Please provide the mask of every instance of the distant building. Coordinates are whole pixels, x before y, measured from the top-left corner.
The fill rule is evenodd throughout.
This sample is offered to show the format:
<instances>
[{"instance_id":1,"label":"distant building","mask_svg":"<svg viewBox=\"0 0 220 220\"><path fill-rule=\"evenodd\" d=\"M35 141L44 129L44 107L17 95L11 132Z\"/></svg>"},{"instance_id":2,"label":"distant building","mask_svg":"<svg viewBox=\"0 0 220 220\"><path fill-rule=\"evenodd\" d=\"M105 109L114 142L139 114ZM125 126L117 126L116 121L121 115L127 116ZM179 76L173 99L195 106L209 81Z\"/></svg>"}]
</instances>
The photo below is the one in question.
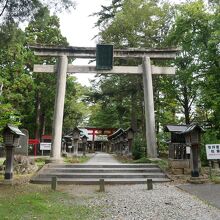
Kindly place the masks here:
<instances>
[{"instance_id":1,"label":"distant building","mask_svg":"<svg viewBox=\"0 0 220 220\"><path fill-rule=\"evenodd\" d=\"M88 127L78 127L81 131L80 137L81 136L85 135L88 137L87 142L88 142L88 146L89 150L92 150L92 148L96 151L103 151L107 150L108 142L108 136L112 135L117 129L118 128L106 128ZM94 149L93 147L94 144Z\"/></svg>"}]
</instances>

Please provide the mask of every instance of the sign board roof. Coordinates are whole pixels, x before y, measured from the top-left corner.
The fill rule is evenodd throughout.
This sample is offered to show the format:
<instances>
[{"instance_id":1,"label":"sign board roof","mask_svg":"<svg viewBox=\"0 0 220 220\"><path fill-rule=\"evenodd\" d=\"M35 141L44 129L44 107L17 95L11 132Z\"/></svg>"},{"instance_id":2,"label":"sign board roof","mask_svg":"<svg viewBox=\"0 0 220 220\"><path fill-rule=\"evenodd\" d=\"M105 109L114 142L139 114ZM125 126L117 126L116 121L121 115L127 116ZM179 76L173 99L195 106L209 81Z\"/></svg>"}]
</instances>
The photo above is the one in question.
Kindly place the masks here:
<instances>
[{"instance_id":1,"label":"sign board roof","mask_svg":"<svg viewBox=\"0 0 220 220\"><path fill-rule=\"evenodd\" d=\"M187 125L166 125L164 128L165 131L168 132L182 132L186 130L187 129Z\"/></svg>"},{"instance_id":2,"label":"sign board roof","mask_svg":"<svg viewBox=\"0 0 220 220\"><path fill-rule=\"evenodd\" d=\"M21 130L18 129L18 127L10 124L8 124L6 128L6 129L9 128L11 132L17 135L24 136L26 135L22 133Z\"/></svg>"}]
</instances>

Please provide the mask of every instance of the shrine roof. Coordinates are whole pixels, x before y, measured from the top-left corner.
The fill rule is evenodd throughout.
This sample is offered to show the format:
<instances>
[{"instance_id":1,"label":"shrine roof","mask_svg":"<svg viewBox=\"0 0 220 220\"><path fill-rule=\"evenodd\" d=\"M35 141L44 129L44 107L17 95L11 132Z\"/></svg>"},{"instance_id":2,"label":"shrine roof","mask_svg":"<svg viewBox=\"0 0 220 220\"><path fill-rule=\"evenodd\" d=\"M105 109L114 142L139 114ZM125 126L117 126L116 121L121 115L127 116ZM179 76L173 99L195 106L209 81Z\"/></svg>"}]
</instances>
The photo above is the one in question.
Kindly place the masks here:
<instances>
[{"instance_id":1,"label":"shrine roof","mask_svg":"<svg viewBox=\"0 0 220 220\"><path fill-rule=\"evenodd\" d=\"M183 132L187 129L187 125L167 125L164 127L164 131L167 132L177 132L178 133Z\"/></svg>"},{"instance_id":2,"label":"shrine roof","mask_svg":"<svg viewBox=\"0 0 220 220\"><path fill-rule=\"evenodd\" d=\"M122 133L124 133L124 130L121 128L118 129L118 130L113 133L113 134L108 137L108 139L112 139L116 137Z\"/></svg>"}]
</instances>

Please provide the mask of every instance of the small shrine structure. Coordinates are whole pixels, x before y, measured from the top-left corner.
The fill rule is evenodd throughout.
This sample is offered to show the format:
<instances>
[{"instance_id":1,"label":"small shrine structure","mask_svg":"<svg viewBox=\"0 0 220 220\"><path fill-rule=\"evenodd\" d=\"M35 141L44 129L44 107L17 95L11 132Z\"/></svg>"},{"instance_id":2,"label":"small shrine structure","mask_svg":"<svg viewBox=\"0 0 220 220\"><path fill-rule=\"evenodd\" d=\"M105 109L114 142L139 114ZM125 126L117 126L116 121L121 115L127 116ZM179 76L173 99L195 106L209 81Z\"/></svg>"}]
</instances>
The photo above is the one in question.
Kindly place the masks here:
<instances>
[{"instance_id":1,"label":"small shrine structure","mask_svg":"<svg viewBox=\"0 0 220 220\"><path fill-rule=\"evenodd\" d=\"M188 174L191 172L192 177L198 177L199 175L199 170L201 167L199 152L200 152L201 133L205 131L197 124L190 124L188 125L167 125L163 128L165 132L169 132L171 133L171 137L169 142L168 143L168 150L169 154L168 155L169 165L171 169L173 174Z\"/></svg>"}]
</instances>

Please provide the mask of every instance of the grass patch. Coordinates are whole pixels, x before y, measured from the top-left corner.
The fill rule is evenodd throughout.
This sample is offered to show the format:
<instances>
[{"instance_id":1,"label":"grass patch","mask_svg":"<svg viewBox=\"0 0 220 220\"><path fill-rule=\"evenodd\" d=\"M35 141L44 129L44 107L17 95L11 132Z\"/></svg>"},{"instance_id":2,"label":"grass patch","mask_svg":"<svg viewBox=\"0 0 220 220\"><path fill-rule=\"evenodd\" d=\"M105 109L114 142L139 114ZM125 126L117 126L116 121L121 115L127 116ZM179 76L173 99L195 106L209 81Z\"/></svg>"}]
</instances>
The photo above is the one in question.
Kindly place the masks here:
<instances>
[{"instance_id":1,"label":"grass patch","mask_svg":"<svg viewBox=\"0 0 220 220\"><path fill-rule=\"evenodd\" d=\"M122 163L153 163L158 165L161 169L165 171L166 170L168 170L168 160L166 159L161 159L157 160L156 158L156 160L147 158L148 157L143 157L139 159L135 160L130 157L125 156L115 155L115 158Z\"/></svg>"},{"instance_id":2,"label":"grass patch","mask_svg":"<svg viewBox=\"0 0 220 220\"><path fill-rule=\"evenodd\" d=\"M135 161L131 158L133 157L120 155L113 154L114 158L122 163L132 163Z\"/></svg>"},{"instance_id":3,"label":"grass patch","mask_svg":"<svg viewBox=\"0 0 220 220\"><path fill-rule=\"evenodd\" d=\"M35 159L35 163L36 163L38 167L40 167L44 166L47 159L48 158L37 158Z\"/></svg>"},{"instance_id":4,"label":"grass patch","mask_svg":"<svg viewBox=\"0 0 220 220\"><path fill-rule=\"evenodd\" d=\"M160 160L155 159L157 160L147 158L145 157L141 158L137 160L134 160L134 163L153 163L158 165L161 169L165 171L166 170L168 170L168 160L164 159L158 159Z\"/></svg>"},{"instance_id":5,"label":"grass patch","mask_svg":"<svg viewBox=\"0 0 220 220\"><path fill-rule=\"evenodd\" d=\"M168 160L161 159L161 160L154 161L152 162L157 164L158 164L158 165L161 169L165 171L169 169Z\"/></svg>"},{"instance_id":6,"label":"grass patch","mask_svg":"<svg viewBox=\"0 0 220 220\"><path fill-rule=\"evenodd\" d=\"M213 179L212 177L212 182L214 182L216 184L220 184L220 177L214 177Z\"/></svg>"},{"instance_id":7,"label":"grass patch","mask_svg":"<svg viewBox=\"0 0 220 220\"><path fill-rule=\"evenodd\" d=\"M141 158L133 161L135 162L133 163L153 163L153 161L148 158L144 157Z\"/></svg>"},{"instance_id":8,"label":"grass patch","mask_svg":"<svg viewBox=\"0 0 220 220\"><path fill-rule=\"evenodd\" d=\"M64 162L67 163L83 163L87 162L90 158L89 156L71 156L73 157L68 157L64 158Z\"/></svg>"},{"instance_id":9,"label":"grass patch","mask_svg":"<svg viewBox=\"0 0 220 220\"><path fill-rule=\"evenodd\" d=\"M75 198L65 193L60 192L56 191L51 191L48 187L43 190L39 190L33 189L31 193L28 189L28 192L21 191L13 193L12 191L6 195L4 197L0 196L0 207L1 219L20 220L31 219L48 220L46 219L61 220L67 219L74 220L98 219L98 210L91 208L84 206L86 205L77 204Z\"/></svg>"},{"instance_id":10,"label":"grass patch","mask_svg":"<svg viewBox=\"0 0 220 220\"><path fill-rule=\"evenodd\" d=\"M3 164L5 160L5 158L0 158L0 166L3 165Z\"/></svg>"}]
</instances>

